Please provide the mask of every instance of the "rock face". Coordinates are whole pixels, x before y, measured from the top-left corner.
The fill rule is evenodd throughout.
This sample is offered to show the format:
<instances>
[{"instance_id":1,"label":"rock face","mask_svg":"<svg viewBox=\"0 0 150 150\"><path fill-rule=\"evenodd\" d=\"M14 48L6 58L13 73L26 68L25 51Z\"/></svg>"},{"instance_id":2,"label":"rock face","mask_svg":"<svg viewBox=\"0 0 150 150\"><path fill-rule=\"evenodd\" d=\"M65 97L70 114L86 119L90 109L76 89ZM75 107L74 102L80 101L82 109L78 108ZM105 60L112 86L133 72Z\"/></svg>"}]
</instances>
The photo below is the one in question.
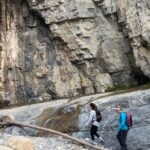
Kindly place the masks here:
<instances>
[{"instance_id":1,"label":"rock face","mask_svg":"<svg viewBox=\"0 0 150 150\"><path fill-rule=\"evenodd\" d=\"M102 120L100 124L99 132L102 137L104 138L105 142L105 146L108 148L112 148L112 150L118 150L120 147L118 143L116 138L117 130L117 119L116 114L113 109L117 103L119 105L123 108L123 111L132 113L133 119L133 126L129 131L127 139L128 146L129 150L137 150L139 149L148 150L150 147L149 148L150 140L149 142L150 136L150 125L150 97L149 90L144 90L146 91L140 91L128 93L105 97L103 98L97 98L96 100L92 101L97 104L98 108L101 110L103 119ZM83 138L88 137L90 138L90 134L84 126L83 126L86 121L88 118L89 113L88 109L88 105L81 106L81 110L78 119L78 128L79 130L73 133L74 136L83 137Z\"/></svg>"},{"instance_id":2,"label":"rock face","mask_svg":"<svg viewBox=\"0 0 150 150\"><path fill-rule=\"evenodd\" d=\"M100 124L99 131L98 131L100 135L104 138L105 142L105 147L112 150L119 150L120 148L119 144L116 138L117 130L117 115L113 109L114 107L115 109L116 104L120 105L123 109L123 111L132 113L133 119L133 126L130 130L128 134L127 141L129 150L148 150L150 147L150 140L149 142L150 136L150 100L150 90L145 90L141 91L138 91L121 93L117 95L116 96L114 92L109 95L96 95L85 97L79 98L72 101L66 106L64 106L60 114L60 109L57 110L58 115L57 116L53 115L49 115L49 120L51 120L47 126L45 127L49 127L63 132L69 132L73 134L71 135L81 138L90 138L90 129L85 127L85 123L88 119L89 113L89 103L92 102L96 103L102 114L102 118L103 118ZM67 122L65 118L62 117L67 116L68 120ZM71 117L76 114L77 118ZM99 142L97 138L97 142ZM69 124L67 123L70 122ZM58 126L59 123L59 128Z\"/></svg>"},{"instance_id":3,"label":"rock face","mask_svg":"<svg viewBox=\"0 0 150 150\"><path fill-rule=\"evenodd\" d=\"M65 0L19 0L10 1L1 0L0 5L0 95L1 101L10 102L11 104L26 103L40 101L47 101L54 98L69 97L85 94L90 94L98 92L103 92L109 87L111 87L115 84L125 84L141 82L141 78L149 80L150 74L150 50L150 4L149 0L112 0L73 0L75 1Z\"/></svg>"}]
</instances>

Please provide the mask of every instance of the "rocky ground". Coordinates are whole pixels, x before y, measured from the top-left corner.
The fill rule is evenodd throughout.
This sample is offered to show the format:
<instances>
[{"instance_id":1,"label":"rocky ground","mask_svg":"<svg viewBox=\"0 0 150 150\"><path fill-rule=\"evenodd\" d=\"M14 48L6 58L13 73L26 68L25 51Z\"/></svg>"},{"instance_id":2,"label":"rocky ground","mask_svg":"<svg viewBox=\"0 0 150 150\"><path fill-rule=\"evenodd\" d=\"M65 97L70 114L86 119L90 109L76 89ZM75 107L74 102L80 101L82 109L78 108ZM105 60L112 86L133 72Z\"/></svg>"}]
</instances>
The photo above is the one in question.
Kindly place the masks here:
<instances>
[{"instance_id":1,"label":"rocky ground","mask_svg":"<svg viewBox=\"0 0 150 150\"><path fill-rule=\"evenodd\" d=\"M116 123L116 115L112 108L114 108L116 104L120 104L124 111L129 111L133 116L133 128L129 131L128 138L127 143L128 141L129 150L148 150L150 147L150 141L149 143L150 135L150 90L149 89L145 90L127 91L123 91L112 93L108 93L93 95L72 99L66 99L43 103L26 106L18 107L10 109L0 110L0 114L12 114L17 121L24 122L29 124L33 124L50 128L63 132L66 132L71 135L80 138L84 139L86 138L90 138L89 129L84 126L84 122L88 119L89 111L88 106L90 102L96 103L100 109L102 113L103 119L100 125L99 132L104 139L106 148L114 150L118 150L120 147L116 139L116 135L117 131L115 121ZM35 130L27 128L21 128L14 126L5 128L5 133L10 134L13 136L17 135L30 136L34 144L40 147L42 142L46 146L52 146L52 148L57 145L57 147L66 148L70 146L68 145L75 146L70 143L66 144L67 142L66 140L60 141L56 138L51 138L51 135L48 135L45 133L38 132ZM49 145L47 143L53 143ZM40 136L39 138L36 136ZM42 150L46 150L45 148Z\"/></svg>"},{"instance_id":2,"label":"rocky ground","mask_svg":"<svg viewBox=\"0 0 150 150\"><path fill-rule=\"evenodd\" d=\"M26 138L31 140L33 144L34 150L90 150L87 148L85 148L82 146L74 144L72 142L62 138L63 137L56 137L52 136L54 137L26 137ZM13 136L12 135L8 134L1 134L0 137L0 145L8 145L6 144L9 138ZM27 150L32 150L31 146L30 145L30 149ZM23 149L16 149L19 150L25 150ZM16 138L18 138L18 137L18 136L14 136ZM107 150L103 148L102 148L102 150ZM23 137L19 137L20 138L21 138ZM1 147L0 149L1 150Z\"/></svg>"}]
</instances>

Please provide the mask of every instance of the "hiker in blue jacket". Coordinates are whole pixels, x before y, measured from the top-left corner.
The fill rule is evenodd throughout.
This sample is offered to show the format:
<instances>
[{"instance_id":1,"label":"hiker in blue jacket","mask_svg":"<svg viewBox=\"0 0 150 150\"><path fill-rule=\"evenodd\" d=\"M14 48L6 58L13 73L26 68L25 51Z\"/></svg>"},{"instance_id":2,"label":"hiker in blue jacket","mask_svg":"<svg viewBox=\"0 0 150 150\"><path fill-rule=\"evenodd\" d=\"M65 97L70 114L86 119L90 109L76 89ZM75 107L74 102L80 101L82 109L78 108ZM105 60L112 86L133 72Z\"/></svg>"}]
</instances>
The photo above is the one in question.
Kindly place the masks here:
<instances>
[{"instance_id":1,"label":"hiker in blue jacket","mask_svg":"<svg viewBox=\"0 0 150 150\"><path fill-rule=\"evenodd\" d=\"M127 137L127 134L129 130L129 128L126 123L126 113L121 110L120 106L116 106L116 108L114 109L117 114L119 114L118 118L117 119L118 123L119 121L118 131L117 138L119 143L121 147L121 150L127 150L127 145L126 141Z\"/></svg>"}]
</instances>

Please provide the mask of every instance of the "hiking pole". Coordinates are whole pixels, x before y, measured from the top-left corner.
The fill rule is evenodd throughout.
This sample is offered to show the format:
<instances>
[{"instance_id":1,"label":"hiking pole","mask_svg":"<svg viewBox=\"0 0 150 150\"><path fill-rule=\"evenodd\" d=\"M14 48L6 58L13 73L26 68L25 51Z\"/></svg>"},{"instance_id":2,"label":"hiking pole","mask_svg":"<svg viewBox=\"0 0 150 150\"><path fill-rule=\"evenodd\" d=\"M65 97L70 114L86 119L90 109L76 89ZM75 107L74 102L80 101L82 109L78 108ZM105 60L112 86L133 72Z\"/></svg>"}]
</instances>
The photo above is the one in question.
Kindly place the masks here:
<instances>
[{"instance_id":1,"label":"hiking pole","mask_svg":"<svg viewBox=\"0 0 150 150\"><path fill-rule=\"evenodd\" d=\"M92 145L84 141L80 140L76 138L60 132L58 131L46 128L33 125L29 125L29 124L22 123L15 121L7 121L9 122L2 123L2 125L6 124L5 125L9 124L10 125L14 125L23 127L27 127L32 128L34 129L43 131L51 133L56 135L61 136L72 141L74 143L79 144L83 146L97 150L102 150L102 149L101 147ZM0 123L1 125L1 121Z\"/></svg>"}]
</instances>

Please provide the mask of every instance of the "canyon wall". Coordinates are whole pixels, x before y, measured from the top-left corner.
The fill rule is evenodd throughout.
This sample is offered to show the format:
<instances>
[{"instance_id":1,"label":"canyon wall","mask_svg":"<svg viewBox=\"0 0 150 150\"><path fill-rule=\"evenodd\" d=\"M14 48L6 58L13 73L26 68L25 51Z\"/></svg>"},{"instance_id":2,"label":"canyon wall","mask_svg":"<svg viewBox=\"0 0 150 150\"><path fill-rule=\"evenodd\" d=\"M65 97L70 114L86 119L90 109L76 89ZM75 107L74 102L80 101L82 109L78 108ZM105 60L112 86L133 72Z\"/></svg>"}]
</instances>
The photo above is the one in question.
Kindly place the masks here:
<instances>
[{"instance_id":1,"label":"canyon wall","mask_svg":"<svg viewBox=\"0 0 150 150\"><path fill-rule=\"evenodd\" d=\"M47 101L57 98L68 97L104 92L107 88L117 84L121 84L142 83L149 80L150 76L150 0L62 0L1 0L0 3L0 101L5 103L18 104L32 103L36 102Z\"/></svg>"}]
</instances>

